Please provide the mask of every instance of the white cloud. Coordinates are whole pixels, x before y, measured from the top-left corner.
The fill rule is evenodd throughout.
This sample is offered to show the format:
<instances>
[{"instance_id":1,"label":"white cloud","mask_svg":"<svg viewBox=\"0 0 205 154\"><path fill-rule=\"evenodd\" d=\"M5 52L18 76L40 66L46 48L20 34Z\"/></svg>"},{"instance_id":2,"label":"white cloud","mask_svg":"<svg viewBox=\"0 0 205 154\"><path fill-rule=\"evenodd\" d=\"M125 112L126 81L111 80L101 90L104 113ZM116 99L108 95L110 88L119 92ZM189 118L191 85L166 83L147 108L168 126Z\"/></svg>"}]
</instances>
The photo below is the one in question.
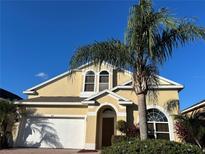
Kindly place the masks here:
<instances>
[{"instance_id":1,"label":"white cloud","mask_svg":"<svg viewBox=\"0 0 205 154\"><path fill-rule=\"evenodd\" d=\"M43 79L47 79L48 77L48 75L47 74L43 72L40 72L35 75L35 76L40 78Z\"/></svg>"}]
</instances>

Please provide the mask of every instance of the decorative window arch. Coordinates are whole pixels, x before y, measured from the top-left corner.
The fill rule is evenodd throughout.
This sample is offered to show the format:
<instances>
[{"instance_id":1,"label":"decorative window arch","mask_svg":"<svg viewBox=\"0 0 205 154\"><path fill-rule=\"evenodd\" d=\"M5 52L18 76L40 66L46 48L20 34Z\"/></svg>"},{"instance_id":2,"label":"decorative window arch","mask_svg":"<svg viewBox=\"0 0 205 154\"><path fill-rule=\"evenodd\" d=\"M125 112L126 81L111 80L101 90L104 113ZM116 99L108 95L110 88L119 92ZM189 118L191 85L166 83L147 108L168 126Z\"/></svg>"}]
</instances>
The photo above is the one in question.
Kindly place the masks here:
<instances>
[{"instance_id":1,"label":"decorative window arch","mask_svg":"<svg viewBox=\"0 0 205 154\"><path fill-rule=\"evenodd\" d=\"M93 92L95 88L95 73L92 71L88 71L85 76L84 91L87 92Z\"/></svg>"},{"instance_id":2,"label":"decorative window arch","mask_svg":"<svg viewBox=\"0 0 205 154\"><path fill-rule=\"evenodd\" d=\"M99 77L99 91L102 91L106 89L109 89L109 73L106 71L101 71Z\"/></svg>"},{"instance_id":3,"label":"decorative window arch","mask_svg":"<svg viewBox=\"0 0 205 154\"><path fill-rule=\"evenodd\" d=\"M170 140L169 125L168 120L164 113L159 110L155 108L152 108L147 110L147 116L148 130L148 134L149 138L161 139L165 139Z\"/></svg>"}]
</instances>

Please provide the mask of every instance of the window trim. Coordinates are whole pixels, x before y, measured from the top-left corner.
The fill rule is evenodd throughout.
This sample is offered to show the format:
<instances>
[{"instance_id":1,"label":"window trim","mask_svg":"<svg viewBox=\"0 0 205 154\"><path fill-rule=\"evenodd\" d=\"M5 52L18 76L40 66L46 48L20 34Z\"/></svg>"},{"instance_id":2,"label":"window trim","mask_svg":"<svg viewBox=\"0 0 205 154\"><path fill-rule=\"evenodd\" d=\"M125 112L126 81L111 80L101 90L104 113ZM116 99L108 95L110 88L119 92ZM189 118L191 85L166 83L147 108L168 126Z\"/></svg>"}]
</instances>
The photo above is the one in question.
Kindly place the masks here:
<instances>
[{"instance_id":1,"label":"window trim","mask_svg":"<svg viewBox=\"0 0 205 154\"><path fill-rule=\"evenodd\" d=\"M147 118L150 116L151 119L157 119L156 122L168 122L168 120L165 114L158 109L154 108L150 108L152 109L149 109L146 111L153 110L155 111L151 111L149 115L149 111L147 115L148 117ZM152 118L153 115L156 115L156 117ZM164 121L159 121L157 120L161 120L160 119Z\"/></svg>"},{"instance_id":2,"label":"window trim","mask_svg":"<svg viewBox=\"0 0 205 154\"><path fill-rule=\"evenodd\" d=\"M165 115L168 121L169 133L170 141L174 141L175 137L174 136L174 122L172 116L164 107L157 105L157 103L152 103L154 104L147 105L147 110L152 109L154 108L159 110L160 111Z\"/></svg>"},{"instance_id":3,"label":"window trim","mask_svg":"<svg viewBox=\"0 0 205 154\"><path fill-rule=\"evenodd\" d=\"M169 128L169 123L167 122L151 121L147 121L148 124L153 124L153 130L154 128L153 134L156 140L157 138L158 140L157 135L158 133L165 134L169 134L169 140L170 138L170 130L166 131L157 131L156 129L156 125L161 123L166 124L168 124L168 130ZM149 130L148 133L150 132Z\"/></svg>"},{"instance_id":4,"label":"window trim","mask_svg":"<svg viewBox=\"0 0 205 154\"><path fill-rule=\"evenodd\" d=\"M102 70L99 72L98 81L98 92L100 92L100 84L104 85L102 84L106 85L104 84L108 85L108 89L110 89L110 75L111 73L107 70ZM101 73L104 72L104 71L108 73L108 78L108 82L107 83L101 82L100 81ZM107 76L107 75L103 75L103 76ZM101 91L103 91L102 89ZM105 90L105 89L104 88L104 90Z\"/></svg>"},{"instance_id":5,"label":"window trim","mask_svg":"<svg viewBox=\"0 0 205 154\"><path fill-rule=\"evenodd\" d=\"M84 73L84 79L83 86L83 90L81 90L85 93L92 93L96 91L96 72L94 70L90 69L88 70ZM85 83L87 74L89 72L93 72L94 74L94 83L90 83L91 84L94 84L94 88L93 91L86 91L85 89L85 85L88 84L89 84L89 83Z\"/></svg>"}]
</instances>

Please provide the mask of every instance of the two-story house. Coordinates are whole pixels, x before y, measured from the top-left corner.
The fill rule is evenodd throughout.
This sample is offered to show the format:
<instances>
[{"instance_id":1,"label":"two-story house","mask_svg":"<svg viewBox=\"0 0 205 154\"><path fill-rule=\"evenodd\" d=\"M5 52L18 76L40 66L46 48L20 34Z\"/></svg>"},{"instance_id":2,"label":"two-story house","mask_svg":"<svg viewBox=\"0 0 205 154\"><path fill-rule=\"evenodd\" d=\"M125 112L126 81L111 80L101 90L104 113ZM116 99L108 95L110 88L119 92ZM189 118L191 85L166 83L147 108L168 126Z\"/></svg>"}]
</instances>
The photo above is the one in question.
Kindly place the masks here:
<instances>
[{"instance_id":1,"label":"two-story house","mask_svg":"<svg viewBox=\"0 0 205 154\"><path fill-rule=\"evenodd\" d=\"M23 92L28 95L28 99L22 101L16 102L25 113L19 126L19 132L16 143L17 146L30 147L62 148L85 149L97 149L110 144L111 136L119 134L119 133L116 129L116 122L119 120L124 120L130 123L136 124L139 122L138 113L137 97L132 87L132 72L125 70L120 70L107 63L103 63L101 67L91 64L86 64L72 71L68 71L38 85L37 85ZM147 115L149 131L149 136L153 138L176 140L176 136L174 132L174 126L173 115L179 113L178 105L172 106L172 110L168 109L169 103L173 100L179 100L179 91L183 89L183 85L177 83L160 76L158 76L159 82L160 83L157 87L153 87L157 92L157 99L151 99L151 96L147 95Z\"/></svg>"}]
</instances>

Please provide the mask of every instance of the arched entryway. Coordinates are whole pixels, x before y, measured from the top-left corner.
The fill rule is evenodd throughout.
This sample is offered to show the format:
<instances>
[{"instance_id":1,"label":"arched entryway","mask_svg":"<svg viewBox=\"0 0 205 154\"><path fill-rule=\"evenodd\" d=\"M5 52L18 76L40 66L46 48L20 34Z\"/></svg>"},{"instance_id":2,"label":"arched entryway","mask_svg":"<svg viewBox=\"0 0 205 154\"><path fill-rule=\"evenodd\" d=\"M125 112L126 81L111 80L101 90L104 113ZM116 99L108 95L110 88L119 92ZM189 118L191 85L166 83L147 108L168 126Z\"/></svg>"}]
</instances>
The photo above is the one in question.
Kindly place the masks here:
<instances>
[{"instance_id":1,"label":"arched entryway","mask_svg":"<svg viewBox=\"0 0 205 154\"><path fill-rule=\"evenodd\" d=\"M116 113L114 109L111 106L107 105L106 106L102 106L98 111L97 116L97 148L101 148L106 146L110 146L111 145L111 141L112 135L116 134Z\"/></svg>"}]
</instances>

